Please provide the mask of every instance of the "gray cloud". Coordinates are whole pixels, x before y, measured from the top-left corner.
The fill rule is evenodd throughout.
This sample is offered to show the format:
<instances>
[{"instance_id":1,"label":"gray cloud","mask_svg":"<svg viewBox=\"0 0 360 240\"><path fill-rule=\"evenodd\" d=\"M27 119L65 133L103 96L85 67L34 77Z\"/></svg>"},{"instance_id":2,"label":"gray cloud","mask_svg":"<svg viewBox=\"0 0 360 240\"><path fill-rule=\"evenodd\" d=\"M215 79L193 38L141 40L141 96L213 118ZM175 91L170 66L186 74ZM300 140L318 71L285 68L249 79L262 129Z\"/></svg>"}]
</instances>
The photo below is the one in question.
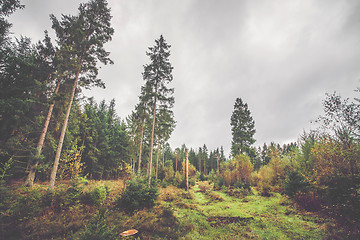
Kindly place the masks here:
<instances>
[{"instance_id":1,"label":"gray cloud","mask_svg":"<svg viewBox=\"0 0 360 240\"><path fill-rule=\"evenodd\" d=\"M98 100L115 98L119 115L124 118L131 112L137 102L143 80L141 74L143 70L142 66L148 62L145 52L162 33L172 47L170 58L174 68L175 105L174 109L177 126L170 141L173 148L185 143L190 147L196 148L205 144L211 149L222 145L229 154L231 142L230 119L235 99L240 96L249 106L255 121L257 145L272 141L283 143L296 140L303 130L311 127L310 122L322 113L322 100L327 92L337 91L346 98L355 96L354 89L359 86L360 72L360 35L359 28L360 5L358 1L288 1L284 0L270 1L261 0L255 1L196 1L140 0L122 1L110 0L109 4L112 9L113 23L115 34L112 42L106 45L116 65L103 67L99 74L108 87L104 90L95 89L84 92L89 96L95 96ZM17 35L31 36L34 41L40 40L45 29L52 30L48 14L75 14L80 1L66 0L57 0L47 1L33 0L24 2L26 9L18 12L10 19L14 24L13 32Z\"/></svg>"}]
</instances>

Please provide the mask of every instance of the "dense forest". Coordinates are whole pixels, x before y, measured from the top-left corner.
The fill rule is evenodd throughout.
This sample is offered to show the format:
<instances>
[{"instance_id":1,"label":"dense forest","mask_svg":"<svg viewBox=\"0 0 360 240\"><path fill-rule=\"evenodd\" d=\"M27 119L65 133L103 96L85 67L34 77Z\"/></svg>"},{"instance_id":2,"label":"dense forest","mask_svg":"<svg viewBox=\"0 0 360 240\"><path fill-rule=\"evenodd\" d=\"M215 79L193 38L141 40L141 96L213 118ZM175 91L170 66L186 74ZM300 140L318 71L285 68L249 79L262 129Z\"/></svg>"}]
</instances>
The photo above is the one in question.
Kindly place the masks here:
<instances>
[{"instance_id":1,"label":"dense forest","mask_svg":"<svg viewBox=\"0 0 360 240\"><path fill-rule=\"evenodd\" d=\"M98 78L99 64L114 64L103 44L111 41L114 30L110 24L111 12L105 0L92 0L79 6L77 15L62 15L61 20L50 14L56 40L51 39L46 31L43 40L33 44L29 38L12 39L10 34L11 24L7 19L14 11L25 7L17 0L3 0L0 6L0 184L0 239L127 239L121 233L126 228L137 228L135 236L140 239L220 239L219 234L225 238L286 239L356 239L360 237L360 100L344 98L335 93L327 94L323 101L323 113L316 121L318 127L310 132L299 133L299 141L283 145L272 142L256 148L254 136L257 128L248 105L240 96L235 100L233 112L229 117L232 139L230 156L225 156L223 146L209 150L205 143L197 148L187 148L186 143L173 149L168 142L176 126L174 89L170 87L173 67L169 59L171 47L161 34L145 54L149 58L142 71L143 85L139 91L138 103L130 115L122 119L116 114L116 100L98 102L83 95L82 90L97 87L105 88L104 82ZM310 235L304 233L310 229L305 228L299 233L294 233L298 225L288 225L294 230L272 230L271 226L263 227L255 212L250 217L209 215L203 229L196 224L210 205L228 201L244 203L266 202L271 205L274 198L276 208L286 207L285 215L309 217L316 216L316 224L322 221L322 231L313 228ZM224 227L226 232L210 232L219 228ZM236 231L228 231L229 220ZM266 211L260 214L262 220ZM204 198L211 200L202 203Z\"/></svg>"}]
</instances>

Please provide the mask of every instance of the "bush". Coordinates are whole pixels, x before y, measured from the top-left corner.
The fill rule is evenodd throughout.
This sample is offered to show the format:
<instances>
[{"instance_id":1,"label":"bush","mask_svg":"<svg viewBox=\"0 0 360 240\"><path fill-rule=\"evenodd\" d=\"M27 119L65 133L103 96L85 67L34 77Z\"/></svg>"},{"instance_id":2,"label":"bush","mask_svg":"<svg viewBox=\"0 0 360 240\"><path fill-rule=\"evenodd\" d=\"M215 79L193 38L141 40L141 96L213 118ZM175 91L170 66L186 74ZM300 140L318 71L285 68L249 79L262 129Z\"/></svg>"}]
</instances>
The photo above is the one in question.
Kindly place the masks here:
<instances>
[{"instance_id":1,"label":"bush","mask_svg":"<svg viewBox=\"0 0 360 240\"><path fill-rule=\"evenodd\" d=\"M116 201L117 205L121 208L129 212L132 212L144 208L150 208L154 206L158 196L159 195L157 186L155 181L149 186L146 179L141 178L135 178L127 182L127 186L124 192Z\"/></svg>"},{"instance_id":2,"label":"bush","mask_svg":"<svg viewBox=\"0 0 360 240\"><path fill-rule=\"evenodd\" d=\"M109 187L105 185L101 185L101 186L96 187L91 190L88 194L92 204L93 204L97 206L102 205L105 201L108 196L109 196L110 192Z\"/></svg>"},{"instance_id":3,"label":"bush","mask_svg":"<svg viewBox=\"0 0 360 240\"><path fill-rule=\"evenodd\" d=\"M7 206L7 202L10 198L10 192L5 183L5 181L1 180L0 181L0 211L2 212L6 210Z\"/></svg>"},{"instance_id":4,"label":"bush","mask_svg":"<svg viewBox=\"0 0 360 240\"><path fill-rule=\"evenodd\" d=\"M207 179L207 178L203 172L201 172L199 178L200 181L206 181Z\"/></svg>"},{"instance_id":5,"label":"bush","mask_svg":"<svg viewBox=\"0 0 360 240\"><path fill-rule=\"evenodd\" d=\"M300 192L296 193L295 198L294 198L297 204L298 204L303 208L308 211L317 211L321 210L321 200L315 192L307 191L309 192Z\"/></svg>"},{"instance_id":6,"label":"bush","mask_svg":"<svg viewBox=\"0 0 360 240\"><path fill-rule=\"evenodd\" d=\"M141 232L141 239L180 239L190 231L193 229L192 225L189 223L182 223L183 221L180 222L176 217L172 208L168 206L159 205L150 210L141 210L137 212L130 218L125 222L123 227L126 229L135 228Z\"/></svg>"},{"instance_id":7,"label":"bush","mask_svg":"<svg viewBox=\"0 0 360 240\"><path fill-rule=\"evenodd\" d=\"M246 196L251 195L253 194L252 189L250 185L242 182L241 181L237 181L234 185L232 189L232 187L229 187L229 189L224 188L227 190L225 191L229 196L238 197L236 198L241 198Z\"/></svg>"},{"instance_id":8,"label":"bush","mask_svg":"<svg viewBox=\"0 0 360 240\"><path fill-rule=\"evenodd\" d=\"M86 226L86 228L80 234L79 240L93 240L108 239L106 240L116 239L114 232L113 234L114 227L110 228L108 224L106 222L107 211L104 209L100 209L96 215L89 222Z\"/></svg>"},{"instance_id":9,"label":"bush","mask_svg":"<svg viewBox=\"0 0 360 240\"><path fill-rule=\"evenodd\" d=\"M285 192L288 196L293 197L295 196L297 192L305 192L310 186L309 182L306 180L304 176L303 176L299 173L295 171L290 171L288 174L288 176L285 182Z\"/></svg>"},{"instance_id":10,"label":"bush","mask_svg":"<svg viewBox=\"0 0 360 240\"><path fill-rule=\"evenodd\" d=\"M175 186L179 188L185 188L185 177L183 175L182 176L180 172L176 172L175 174L174 181L174 186Z\"/></svg>"},{"instance_id":11,"label":"bush","mask_svg":"<svg viewBox=\"0 0 360 240\"><path fill-rule=\"evenodd\" d=\"M225 187L225 182L224 178L220 177L219 177L215 180L214 185L214 187L217 189L221 189L224 185Z\"/></svg>"},{"instance_id":12,"label":"bush","mask_svg":"<svg viewBox=\"0 0 360 240\"><path fill-rule=\"evenodd\" d=\"M83 186L78 182L80 181L74 180L76 181L72 181L70 187L66 190L65 195L64 204L65 206L69 206L74 205L79 203L83 192Z\"/></svg>"},{"instance_id":13,"label":"bush","mask_svg":"<svg viewBox=\"0 0 360 240\"><path fill-rule=\"evenodd\" d=\"M41 205L41 194L38 190L34 189L33 189L20 196L17 200L15 207L15 214L19 221L21 221L26 220L30 218L35 214L41 211L42 206Z\"/></svg>"}]
</instances>

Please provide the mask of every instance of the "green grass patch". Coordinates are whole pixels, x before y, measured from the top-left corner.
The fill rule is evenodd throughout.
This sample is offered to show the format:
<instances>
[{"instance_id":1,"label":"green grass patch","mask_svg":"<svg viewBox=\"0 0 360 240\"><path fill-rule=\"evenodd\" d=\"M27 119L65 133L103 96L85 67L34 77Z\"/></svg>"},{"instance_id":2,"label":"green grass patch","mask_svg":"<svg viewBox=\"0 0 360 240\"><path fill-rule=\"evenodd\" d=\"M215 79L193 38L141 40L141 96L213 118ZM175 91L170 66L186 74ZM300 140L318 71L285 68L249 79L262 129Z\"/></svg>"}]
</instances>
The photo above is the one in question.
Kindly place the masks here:
<instances>
[{"instance_id":1,"label":"green grass patch","mask_svg":"<svg viewBox=\"0 0 360 240\"><path fill-rule=\"evenodd\" d=\"M193 204L197 208L191 209L177 208L174 204L175 210L175 215L181 222L193 225L191 230L181 239L323 239L327 235L325 221L317 216L298 210L291 200L279 194L275 193L270 197L264 197L256 194L241 198L232 197L225 193L217 191L213 193L210 193L214 191L207 189L205 193L196 185L193 190L194 199L183 199L182 201L187 204ZM222 201L214 201L213 196L217 196L221 197Z\"/></svg>"}]
</instances>

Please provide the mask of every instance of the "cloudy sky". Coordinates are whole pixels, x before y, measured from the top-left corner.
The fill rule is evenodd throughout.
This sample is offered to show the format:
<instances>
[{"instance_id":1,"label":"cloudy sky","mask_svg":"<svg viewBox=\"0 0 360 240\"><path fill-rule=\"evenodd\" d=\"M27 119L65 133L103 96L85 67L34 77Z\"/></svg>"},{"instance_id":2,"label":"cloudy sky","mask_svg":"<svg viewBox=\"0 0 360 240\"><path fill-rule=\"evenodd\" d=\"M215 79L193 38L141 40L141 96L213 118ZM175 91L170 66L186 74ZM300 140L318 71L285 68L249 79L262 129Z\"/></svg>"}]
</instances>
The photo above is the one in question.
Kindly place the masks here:
<instances>
[{"instance_id":1,"label":"cloudy sky","mask_svg":"<svg viewBox=\"0 0 360 240\"><path fill-rule=\"evenodd\" d=\"M352 98L357 95L354 91L360 84L360 1L354 0L343 1L339 0L316 1L306 0L250 0L246 1L234 0L108 0L113 14L112 24L115 32L112 42L105 46L116 64L102 67L100 76L106 84L106 89L95 89L85 92L86 96L93 96L98 100L116 98L118 116L125 118L135 108L143 81L142 77L143 65L149 62L145 54L147 50L162 33L172 47L170 60L174 68L172 85L175 89L175 105L174 110L177 126L170 140L173 149L184 143L189 147L197 148L205 143L210 150L224 145L227 155L230 151L231 140L230 119L235 99L239 97L247 103L255 121L256 131L255 137L257 146L273 141L281 144L295 141L303 131L314 127L310 122L322 113L322 102L326 92L331 93L335 91L343 97ZM53 36L49 14L54 14L59 17L63 14L76 14L79 3L85 1L67 0L22 0L27 8L18 11L9 19L13 24L13 36L17 37L21 35L31 37L34 42L43 39L43 30L48 30Z\"/></svg>"}]
</instances>

